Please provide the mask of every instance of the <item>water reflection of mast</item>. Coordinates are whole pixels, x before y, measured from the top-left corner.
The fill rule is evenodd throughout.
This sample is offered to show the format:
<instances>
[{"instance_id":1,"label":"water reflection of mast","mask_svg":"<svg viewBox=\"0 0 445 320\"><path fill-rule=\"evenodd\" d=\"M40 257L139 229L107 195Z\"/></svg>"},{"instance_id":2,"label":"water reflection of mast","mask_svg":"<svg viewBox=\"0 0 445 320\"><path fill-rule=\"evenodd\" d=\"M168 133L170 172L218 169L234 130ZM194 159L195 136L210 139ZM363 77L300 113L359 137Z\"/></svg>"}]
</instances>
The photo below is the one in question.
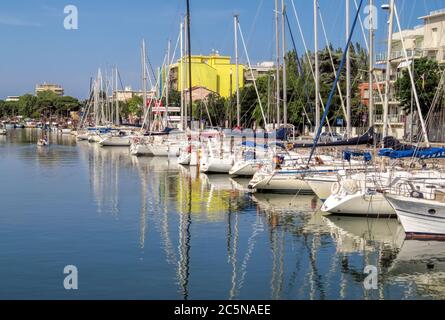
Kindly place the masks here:
<instances>
[{"instance_id":1,"label":"water reflection of mast","mask_svg":"<svg viewBox=\"0 0 445 320\"><path fill-rule=\"evenodd\" d=\"M230 291L229 298L231 300L235 298L236 294L237 272L237 262L238 240L239 232L238 228L239 218L238 214L235 214L234 236L233 243L233 248L232 252L230 256L230 260L232 267L232 279L231 277L232 286ZM230 209L229 217L229 221L230 221L231 211ZM230 244L230 239L228 242L229 246ZM230 234L231 236L231 231Z\"/></svg>"},{"instance_id":2,"label":"water reflection of mast","mask_svg":"<svg viewBox=\"0 0 445 320\"><path fill-rule=\"evenodd\" d=\"M285 233L283 229L278 230L276 228L272 230L272 247L273 257L272 266L271 289L271 293L272 299L277 300L280 298L284 281L284 237ZM278 240L279 235L282 241Z\"/></svg>"},{"instance_id":3,"label":"water reflection of mast","mask_svg":"<svg viewBox=\"0 0 445 320\"><path fill-rule=\"evenodd\" d=\"M190 242L190 231L191 221L192 199L192 185L191 176L187 176L188 184L188 190L184 187L183 179L180 180L181 194L188 193L188 199L187 208L184 212L181 204L179 230L179 243L178 248L179 254L178 273L179 283L182 293L184 300L188 299L189 295L188 286L189 282Z\"/></svg>"},{"instance_id":4,"label":"water reflection of mast","mask_svg":"<svg viewBox=\"0 0 445 320\"><path fill-rule=\"evenodd\" d=\"M142 249L144 248L146 231L147 217L147 177L146 172L145 172L140 169L141 187L141 202L140 223L140 245Z\"/></svg>"},{"instance_id":5,"label":"water reflection of mast","mask_svg":"<svg viewBox=\"0 0 445 320\"><path fill-rule=\"evenodd\" d=\"M173 250L173 246L169 234L169 226L168 213L169 183L168 174L164 174L164 191L163 200L164 198L163 207L163 215L161 231L163 241L167 259L167 263L174 264L176 260L175 254Z\"/></svg>"}]
</instances>

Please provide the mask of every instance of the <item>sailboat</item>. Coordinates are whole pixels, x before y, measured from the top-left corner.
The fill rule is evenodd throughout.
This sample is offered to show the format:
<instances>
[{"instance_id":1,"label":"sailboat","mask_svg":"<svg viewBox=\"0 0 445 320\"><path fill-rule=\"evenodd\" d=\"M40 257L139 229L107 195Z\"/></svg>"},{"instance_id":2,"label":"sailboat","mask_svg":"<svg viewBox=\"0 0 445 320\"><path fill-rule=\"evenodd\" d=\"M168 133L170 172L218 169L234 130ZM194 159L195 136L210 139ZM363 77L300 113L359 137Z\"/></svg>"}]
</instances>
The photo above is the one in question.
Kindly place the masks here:
<instances>
[{"instance_id":1,"label":"sailboat","mask_svg":"<svg viewBox=\"0 0 445 320\"><path fill-rule=\"evenodd\" d=\"M406 184L400 186L396 192L385 193L384 196L396 213L403 227L408 238L414 239L431 238L445 239L445 179L426 180L422 181L422 186L409 180L406 181Z\"/></svg>"}]
</instances>

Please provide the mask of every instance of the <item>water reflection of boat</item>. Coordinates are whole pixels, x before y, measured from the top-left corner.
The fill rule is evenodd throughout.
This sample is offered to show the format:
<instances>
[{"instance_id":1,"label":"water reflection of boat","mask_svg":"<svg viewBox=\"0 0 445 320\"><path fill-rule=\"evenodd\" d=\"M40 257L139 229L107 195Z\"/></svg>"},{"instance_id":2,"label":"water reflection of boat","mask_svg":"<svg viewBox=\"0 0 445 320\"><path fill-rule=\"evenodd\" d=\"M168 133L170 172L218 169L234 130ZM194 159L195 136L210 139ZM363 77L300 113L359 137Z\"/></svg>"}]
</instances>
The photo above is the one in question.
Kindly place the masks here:
<instances>
[{"instance_id":1,"label":"water reflection of boat","mask_svg":"<svg viewBox=\"0 0 445 320\"><path fill-rule=\"evenodd\" d=\"M212 190L230 190L234 189L234 188L233 184L228 175L214 174L209 174L201 173L200 176L203 182L209 185Z\"/></svg>"},{"instance_id":2,"label":"water reflection of boat","mask_svg":"<svg viewBox=\"0 0 445 320\"><path fill-rule=\"evenodd\" d=\"M395 219L382 218L380 219L371 219L363 217L345 216L329 216L323 218L331 229L331 233L336 241L337 247L337 251L344 253L360 252L364 250L373 251L376 249L375 243L382 244L388 248L397 249L401 246L405 237L403 229L399 222Z\"/></svg>"},{"instance_id":3,"label":"water reflection of boat","mask_svg":"<svg viewBox=\"0 0 445 320\"><path fill-rule=\"evenodd\" d=\"M385 277L392 281L399 283L407 282L413 284L408 287L415 288L417 295L432 297L436 299L445 299L445 252L444 248L445 242L439 241L406 240L401 247L395 260L394 260Z\"/></svg>"},{"instance_id":4,"label":"water reflection of boat","mask_svg":"<svg viewBox=\"0 0 445 320\"><path fill-rule=\"evenodd\" d=\"M231 177L230 179L235 189L241 191L246 192L250 192L249 188L248 187L250 180L250 178L235 177Z\"/></svg>"},{"instance_id":5,"label":"water reflection of boat","mask_svg":"<svg viewBox=\"0 0 445 320\"><path fill-rule=\"evenodd\" d=\"M313 213L316 212L320 205L319 201L313 196L300 196L281 194L277 194L255 193L252 197L255 202L257 202L259 207L264 210L282 211L291 212L309 212Z\"/></svg>"}]
</instances>

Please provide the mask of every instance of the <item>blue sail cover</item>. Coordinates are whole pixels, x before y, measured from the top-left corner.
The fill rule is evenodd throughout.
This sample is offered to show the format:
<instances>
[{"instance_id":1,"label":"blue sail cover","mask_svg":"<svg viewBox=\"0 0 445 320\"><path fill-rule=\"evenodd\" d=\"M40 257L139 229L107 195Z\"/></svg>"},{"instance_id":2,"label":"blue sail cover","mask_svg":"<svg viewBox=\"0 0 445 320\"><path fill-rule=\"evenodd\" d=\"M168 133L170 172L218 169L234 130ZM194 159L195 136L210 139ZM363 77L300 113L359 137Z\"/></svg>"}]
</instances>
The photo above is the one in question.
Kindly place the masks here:
<instances>
[{"instance_id":1,"label":"blue sail cover","mask_svg":"<svg viewBox=\"0 0 445 320\"><path fill-rule=\"evenodd\" d=\"M345 150L343 153L344 160L350 162L351 158L354 157L363 157L364 161L367 162L371 161L372 160L372 156L370 153L370 152L361 151Z\"/></svg>"},{"instance_id":2,"label":"blue sail cover","mask_svg":"<svg viewBox=\"0 0 445 320\"><path fill-rule=\"evenodd\" d=\"M445 148L428 148L424 149L412 149L404 150L382 149L379 152L379 156L388 157L392 159L411 158L413 157L421 159L430 159L445 158Z\"/></svg>"}]
</instances>

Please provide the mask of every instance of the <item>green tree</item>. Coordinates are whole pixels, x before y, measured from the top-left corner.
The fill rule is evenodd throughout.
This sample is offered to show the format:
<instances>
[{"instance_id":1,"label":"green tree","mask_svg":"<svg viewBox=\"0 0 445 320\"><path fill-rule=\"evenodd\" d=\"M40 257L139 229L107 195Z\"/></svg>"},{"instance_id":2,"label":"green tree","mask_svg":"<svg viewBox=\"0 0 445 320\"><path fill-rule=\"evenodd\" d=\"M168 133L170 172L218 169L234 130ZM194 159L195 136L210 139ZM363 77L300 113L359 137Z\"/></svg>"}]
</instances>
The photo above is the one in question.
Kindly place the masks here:
<instances>
[{"instance_id":1,"label":"green tree","mask_svg":"<svg viewBox=\"0 0 445 320\"><path fill-rule=\"evenodd\" d=\"M422 112L424 116L426 116L431 106L439 84L441 75L441 70L438 63L434 60L425 57L414 61L414 76L415 86L417 91ZM395 83L395 90L396 96L407 113L409 113L411 108L412 91L412 87L408 69L404 69L401 76Z\"/></svg>"},{"instance_id":2,"label":"green tree","mask_svg":"<svg viewBox=\"0 0 445 320\"><path fill-rule=\"evenodd\" d=\"M142 107L143 105L143 98L140 96L133 96L132 98L127 101L127 112L128 112L127 116L130 114L137 115L135 116L141 117L143 113Z\"/></svg>"},{"instance_id":3,"label":"green tree","mask_svg":"<svg viewBox=\"0 0 445 320\"><path fill-rule=\"evenodd\" d=\"M25 94L19 98L18 105L18 110L19 114L25 117L30 117L35 113L37 104L37 99L38 98L33 95L29 94Z\"/></svg>"}]
</instances>

